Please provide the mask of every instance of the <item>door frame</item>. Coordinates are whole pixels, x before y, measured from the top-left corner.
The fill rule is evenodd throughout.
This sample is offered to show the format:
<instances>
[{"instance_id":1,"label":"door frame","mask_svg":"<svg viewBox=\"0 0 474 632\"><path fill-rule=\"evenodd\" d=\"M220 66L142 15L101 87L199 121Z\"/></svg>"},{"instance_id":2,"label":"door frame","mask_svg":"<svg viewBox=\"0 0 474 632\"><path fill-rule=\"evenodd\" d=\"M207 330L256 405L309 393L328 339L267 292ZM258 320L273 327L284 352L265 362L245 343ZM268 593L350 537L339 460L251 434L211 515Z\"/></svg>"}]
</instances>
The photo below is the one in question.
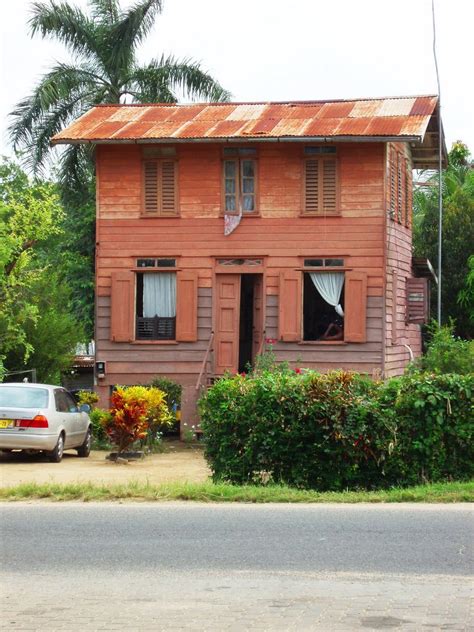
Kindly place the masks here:
<instances>
[{"instance_id":1,"label":"door frame","mask_svg":"<svg viewBox=\"0 0 474 632\"><path fill-rule=\"evenodd\" d=\"M215 373L217 361L216 352L216 342L218 338L218 308L217 285L217 277L223 275L242 275L246 274L261 275L262 279L262 337L265 337L266 323L266 285L265 262L265 258L258 256L241 256L233 257L226 256L225 258L239 258L262 259L262 265L254 266L234 265L236 266L219 266L217 260L217 256L214 260L212 283L212 329L214 335L213 373ZM239 328L240 326L240 298L239 300ZM238 365L235 371L238 372Z\"/></svg>"}]
</instances>

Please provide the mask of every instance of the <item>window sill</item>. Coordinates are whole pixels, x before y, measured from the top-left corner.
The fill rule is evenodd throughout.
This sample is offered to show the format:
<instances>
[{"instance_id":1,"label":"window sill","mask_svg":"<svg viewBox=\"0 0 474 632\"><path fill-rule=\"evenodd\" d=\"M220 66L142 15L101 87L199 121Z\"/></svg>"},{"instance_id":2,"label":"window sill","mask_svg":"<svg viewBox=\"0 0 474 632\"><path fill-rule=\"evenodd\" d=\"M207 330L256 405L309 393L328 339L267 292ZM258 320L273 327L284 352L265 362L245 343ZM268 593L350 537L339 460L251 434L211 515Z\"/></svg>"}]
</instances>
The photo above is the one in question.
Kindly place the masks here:
<instances>
[{"instance_id":1,"label":"window sill","mask_svg":"<svg viewBox=\"0 0 474 632\"><path fill-rule=\"evenodd\" d=\"M175 219L180 217L180 214L173 214L165 215L146 213L140 213L140 219Z\"/></svg>"},{"instance_id":2,"label":"window sill","mask_svg":"<svg viewBox=\"0 0 474 632\"><path fill-rule=\"evenodd\" d=\"M309 218L317 218L338 217L342 217L342 212L340 211L336 211L338 212L320 212L316 213L300 212L300 217Z\"/></svg>"},{"instance_id":3,"label":"window sill","mask_svg":"<svg viewBox=\"0 0 474 632\"><path fill-rule=\"evenodd\" d=\"M243 218L250 218L261 217L261 213L259 211L256 211L252 212L244 212L240 217ZM228 212L220 211L220 217L223 218L226 216L235 217L239 217L238 213Z\"/></svg>"},{"instance_id":4,"label":"window sill","mask_svg":"<svg viewBox=\"0 0 474 632\"><path fill-rule=\"evenodd\" d=\"M131 344L136 345L175 345L179 344L178 341L174 340L135 340L131 342Z\"/></svg>"},{"instance_id":5,"label":"window sill","mask_svg":"<svg viewBox=\"0 0 474 632\"><path fill-rule=\"evenodd\" d=\"M344 345L348 344L346 341L342 340L314 340L316 341L308 340L304 340L306 341L301 341L297 344L301 345L318 346L323 345L321 346L330 345Z\"/></svg>"}]
</instances>

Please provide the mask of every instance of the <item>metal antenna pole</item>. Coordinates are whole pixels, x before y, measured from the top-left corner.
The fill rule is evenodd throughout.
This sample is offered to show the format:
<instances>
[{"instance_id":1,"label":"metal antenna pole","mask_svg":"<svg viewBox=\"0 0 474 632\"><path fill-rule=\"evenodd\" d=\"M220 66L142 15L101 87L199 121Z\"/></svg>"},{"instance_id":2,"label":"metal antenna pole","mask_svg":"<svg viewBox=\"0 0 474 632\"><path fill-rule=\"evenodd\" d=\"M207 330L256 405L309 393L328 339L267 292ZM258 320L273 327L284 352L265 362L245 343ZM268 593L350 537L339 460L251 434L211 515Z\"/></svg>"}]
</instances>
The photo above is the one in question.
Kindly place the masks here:
<instances>
[{"instance_id":1,"label":"metal antenna pole","mask_svg":"<svg viewBox=\"0 0 474 632\"><path fill-rule=\"evenodd\" d=\"M439 182L438 201L439 205L438 232L438 280L437 303L437 317L438 327L441 327L442 317L441 309L442 287L442 239L443 217L443 204L442 159L443 135L441 116L441 91L439 73L436 51L436 33L435 10L435 0L432 0L433 45L433 52L436 74L438 93L438 139L439 147L438 160Z\"/></svg>"}]
</instances>

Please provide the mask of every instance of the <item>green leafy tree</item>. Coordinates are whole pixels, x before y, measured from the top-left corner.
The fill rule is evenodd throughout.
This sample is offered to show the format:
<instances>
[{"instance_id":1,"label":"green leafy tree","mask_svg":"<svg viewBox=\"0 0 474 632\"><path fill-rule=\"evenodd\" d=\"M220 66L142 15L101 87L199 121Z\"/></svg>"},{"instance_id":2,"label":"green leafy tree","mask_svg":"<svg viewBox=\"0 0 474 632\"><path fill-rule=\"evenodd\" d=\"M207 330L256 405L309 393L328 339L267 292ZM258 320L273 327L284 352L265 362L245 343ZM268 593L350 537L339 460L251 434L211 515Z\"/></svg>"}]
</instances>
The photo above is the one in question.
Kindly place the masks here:
<instances>
[{"instance_id":1,"label":"green leafy tree","mask_svg":"<svg viewBox=\"0 0 474 632\"><path fill-rule=\"evenodd\" d=\"M443 174L442 188L443 192L443 250L442 273L442 317L444 322L454 318L457 335L467 338L474 338L474 326L471 309L465 300L459 300L459 295L464 287L468 273L468 258L473 254L474 234L474 171L467 146L459 141L453 145L449 155L448 167ZM437 268L438 262L438 174L428 179L429 186L416 190L414 196L414 251L417 256L426 256ZM436 306L436 288L433 287L432 305Z\"/></svg>"},{"instance_id":2,"label":"green leafy tree","mask_svg":"<svg viewBox=\"0 0 474 632\"><path fill-rule=\"evenodd\" d=\"M58 379L60 371L70 364L71 354L76 344L82 337L80 326L70 313L69 293L55 261L50 258L50 244L61 236L63 216L55 184L38 181L30 183L25 173L13 163L5 159L0 165L0 353L3 369L18 370L25 368L39 368L39 379Z\"/></svg>"},{"instance_id":3,"label":"green leafy tree","mask_svg":"<svg viewBox=\"0 0 474 632\"><path fill-rule=\"evenodd\" d=\"M72 56L72 62L60 62L43 77L30 95L18 103L11 115L13 119L10 129L11 137L15 149L21 151L27 164L36 171L46 164L51 152L50 139L56 133L97 104L133 102L142 103L156 102L175 103L182 94L185 98L218 101L228 100L230 94L195 61L162 54L145 64L140 64L137 59L137 50L150 32L163 6L163 0L140 0L124 11L117 0L89 0L89 12L84 12L73 4L51 0L48 2L33 2L30 23L31 34L60 41ZM66 213L67 256L66 269L76 309L91 337L93 326L93 288L95 228L94 213L95 204L93 158L93 150L90 146L72 145L61 151L58 172L61 185L61 197Z\"/></svg>"}]
</instances>

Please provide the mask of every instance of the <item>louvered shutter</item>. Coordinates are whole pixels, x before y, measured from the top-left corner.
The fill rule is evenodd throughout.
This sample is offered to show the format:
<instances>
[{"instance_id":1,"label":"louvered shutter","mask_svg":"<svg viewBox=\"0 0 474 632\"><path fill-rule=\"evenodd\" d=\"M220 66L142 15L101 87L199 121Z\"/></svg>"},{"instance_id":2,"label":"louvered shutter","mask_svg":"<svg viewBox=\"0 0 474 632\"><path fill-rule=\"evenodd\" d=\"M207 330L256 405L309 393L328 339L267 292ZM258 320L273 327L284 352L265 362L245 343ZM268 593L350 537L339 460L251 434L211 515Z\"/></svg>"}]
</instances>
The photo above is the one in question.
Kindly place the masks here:
<instances>
[{"instance_id":1,"label":"louvered shutter","mask_svg":"<svg viewBox=\"0 0 474 632\"><path fill-rule=\"evenodd\" d=\"M396 155L393 147L390 151L389 162L390 193L389 206L389 217L394 220L396 218L397 204L397 184L396 161Z\"/></svg>"},{"instance_id":2,"label":"louvered shutter","mask_svg":"<svg viewBox=\"0 0 474 632\"><path fill-rule=\"evenodd\" d=\"M157 215L159 212L159 196L158 173L158 161L145 161L143 164L143 213L147 215Z\"/></svg>"},{"instance_id":3,"label":"louvered shutter","mask_svg":"<svg viewBox=\"0 0 474 632\"><path fill-rule=\"evenodd\" d=\"M302 300L302 273L298 271L285 271L280 274L279 303L279 336L282 341L299 341L301 338L301 330L302 324L301 320Z\"/></svg>"},{"instance_id":4,"label":"louvered shutter","mask_svg":"<svg viewBox=\"0 0 474 632\"><path fill-rule=\"evenodd\" d=\"M305 160L305 167L304 190L304 212L307 214L338 214L337 158L317 158Z\"/></svg>"},{"instance_id":5,"label":"louvered shutter","mask_svg":"<svg viewBox=\"0 0 474 632\"><path fill-rule=\"evenodd\" d=\"M176 161L161 161L161 194L160 215L176 215Z\"/></svg>"},{"instance_id":6,"label":"louvered shutter","mask_svg":"<svg viewBox=\"0 0 474 632\"><path fill-rule=\"evenodd\" d=\"M315 160L305 160L305 201L304 206L306 214L317 214L319 210L319 162L316 158Z\"/></svg>"},{"instance_id":7,"label":"louvered shutter","mask_svg":"<svg viewBox=\"0 0 474 632\"><path fill-rule=\"evenodd\" d=\"M429 314L429 300L428 287L429 289L428 279L424 278L408 278L406 285L407 294L406 301L406 319L407 323L423 324L428 322Z\"/></svg>"},{"instance_id":8,"label":"louvered shutter","mask_svg":"<svg viewBox=\"0 0 474 632\"><path fill-rule=\"evenodd\" d=\"M337 188L337 162L335 158L322 160L322 211L326 214L336 214L338 211Z\"/></svg>"},{"instance_id":9,"label":"louvered shutter","mask_svg":"<svg viewBox=\"0 0 474 632\"><path fill-rule=\"evenodd\" d=\"M110 332L111 340L115 342L128 342L133 340L135 306L135 276L133 272L129 271L118 271L112 273L111 298L111 328Z\"/></svg>"},{"instance_id":10,"label":"louvered shutter","mask_svg":"<svg viewBox=\"0 0 474 632\"><path fill-rule=\"evenodd\" d=\"M350 271L345 273L345 297L344 310L345 314L344 321L344 338L345 342L366 342L366 316L367 294L367 274L364 272L352 272Z\"/></svg>"},{"instance_id":11,"label":"louvered shutter","mask_svg":"<svg viewBox=\"0 0 474 632\"><path fill-rule=\"evenodd\" d=\"M197 340L197 312L198 290L198 276L196 272L188 271L177 272L177 296L176 319L176 340L183 341L192 342Z\"/></svg>"}]
</instances>

